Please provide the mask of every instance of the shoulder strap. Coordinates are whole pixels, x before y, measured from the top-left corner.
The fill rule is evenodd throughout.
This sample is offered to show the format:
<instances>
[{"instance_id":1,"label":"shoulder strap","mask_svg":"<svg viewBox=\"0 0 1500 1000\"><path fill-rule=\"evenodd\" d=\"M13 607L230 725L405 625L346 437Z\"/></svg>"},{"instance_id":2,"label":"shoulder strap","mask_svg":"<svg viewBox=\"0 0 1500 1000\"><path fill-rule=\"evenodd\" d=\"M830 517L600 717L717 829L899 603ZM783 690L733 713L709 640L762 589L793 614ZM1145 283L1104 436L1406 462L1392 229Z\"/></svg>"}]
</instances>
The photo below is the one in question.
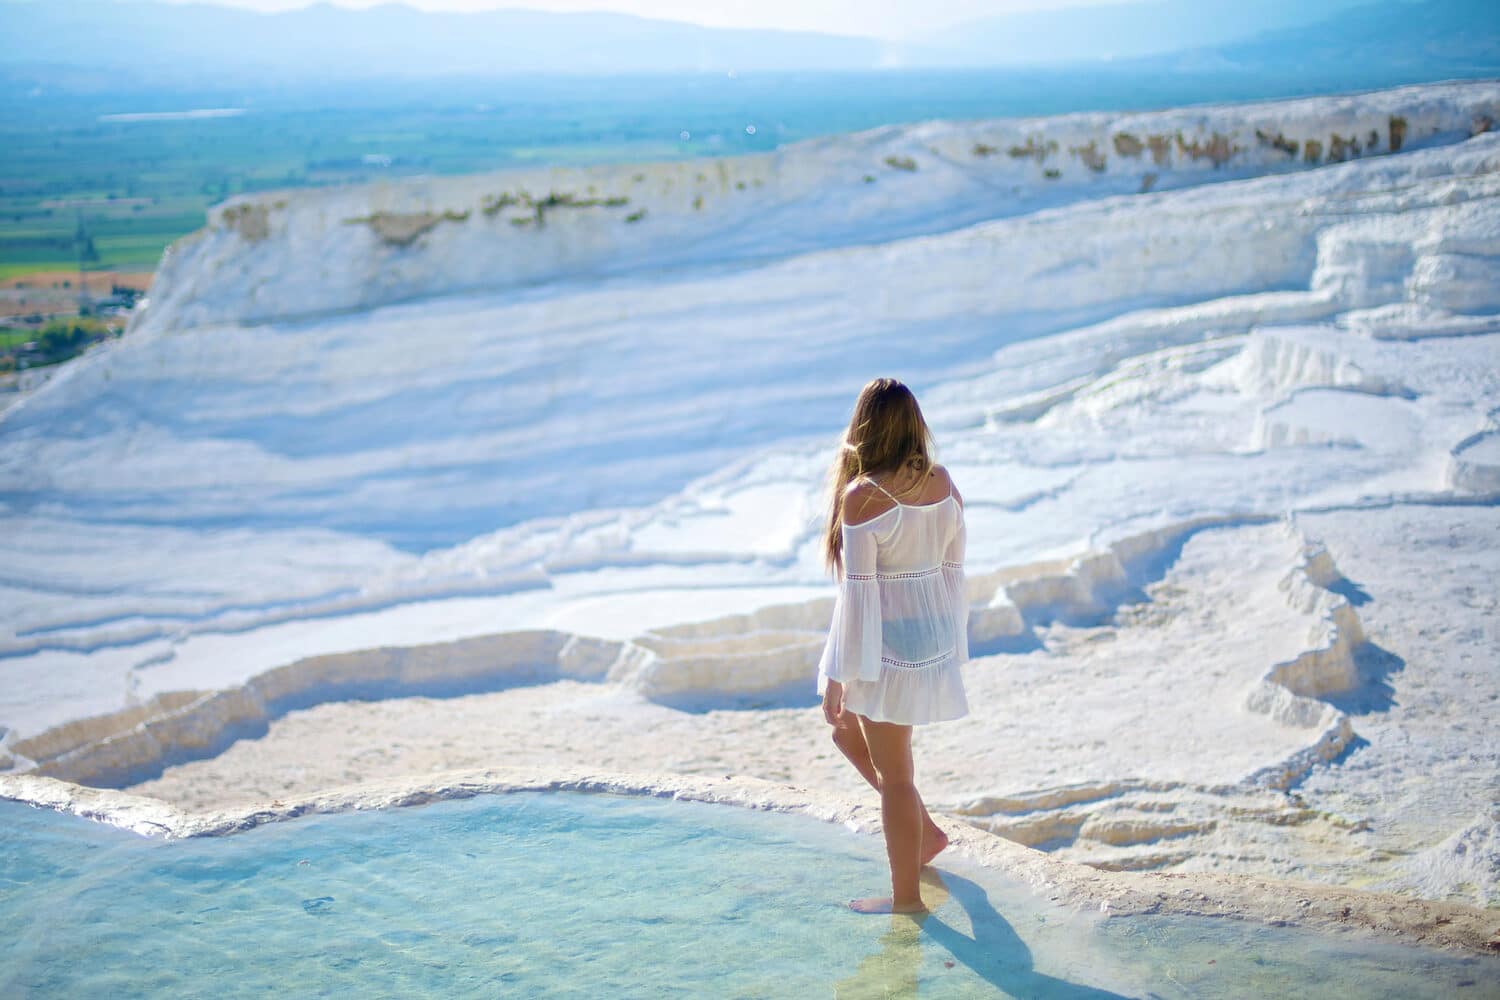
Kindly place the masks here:
<instances>
[{"instance_id":1,"label":"shoulder strap","mask_svg":"<svg viewBox=\"0 0 1500 1000\"><path fill-rule=\"evenodd\" d=\"M894 503L900 504L894 495L893 495L871 477L867 476L863 479L888 497Z\"/></svg>"}]
</instances>

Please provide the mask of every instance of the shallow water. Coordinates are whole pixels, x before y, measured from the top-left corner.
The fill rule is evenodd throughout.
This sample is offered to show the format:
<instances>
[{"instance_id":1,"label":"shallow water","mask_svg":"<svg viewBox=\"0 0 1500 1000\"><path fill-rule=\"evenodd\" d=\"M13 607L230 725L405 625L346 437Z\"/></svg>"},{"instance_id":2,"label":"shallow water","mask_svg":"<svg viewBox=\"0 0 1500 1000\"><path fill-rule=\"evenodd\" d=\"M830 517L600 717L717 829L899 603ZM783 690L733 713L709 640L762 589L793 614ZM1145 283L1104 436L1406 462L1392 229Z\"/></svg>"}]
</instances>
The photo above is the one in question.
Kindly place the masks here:
<instances>
[{"instance_id":1,"label":"shallow water","mask_svg":"<svg viewBox=\"0 0 1500 1000\"><path fill-rule=\"evenodd\" d=\"M161 842L14 803L0 803L0 994L116 997L255 994L433 996L1024 997L1496 996L1500 961L1469 959L1224 920L1090 917L1047 906L1028 891L969 864L944 865L943 883L925 887L934 913L924 919L855 916L842 905L847 896L879 891L885 878L881 842L806 818L695 803L601 795L517 793L400 809L312 817L223 837Z\"/></svg>"}]
</instances>

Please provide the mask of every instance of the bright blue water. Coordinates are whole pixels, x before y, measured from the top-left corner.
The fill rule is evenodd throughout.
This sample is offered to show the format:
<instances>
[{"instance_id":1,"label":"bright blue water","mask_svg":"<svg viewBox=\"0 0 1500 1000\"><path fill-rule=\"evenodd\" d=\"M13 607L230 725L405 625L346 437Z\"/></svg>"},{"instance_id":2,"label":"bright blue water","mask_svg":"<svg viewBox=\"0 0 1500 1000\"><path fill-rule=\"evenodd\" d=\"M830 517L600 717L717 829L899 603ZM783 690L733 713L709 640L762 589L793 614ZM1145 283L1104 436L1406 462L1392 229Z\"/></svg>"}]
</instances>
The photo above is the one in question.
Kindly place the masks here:
<instances>
[{"instance_id":1,"label":"bright blue water","mask_svg":"<svg viewBox=\"0 0 1500 1000\"><path fill-rule=\"evenodd\" d=\"M1467 959L1222 920L1088 919L1045 907L1029 892L970 866L945 866L944 884L926 887L933 913L924 919L856 916L842 905L845 897L879 890L885 876L880 842L811 819L693 803L596 795L522 793L439 803L425 807L313 817L219 838L159 842L13 803L0 805L0 996L287 996L888 997L1241 997L1245 996L1474 997L1498 995L1500 960Z\"/></svg>"}]
</instances>

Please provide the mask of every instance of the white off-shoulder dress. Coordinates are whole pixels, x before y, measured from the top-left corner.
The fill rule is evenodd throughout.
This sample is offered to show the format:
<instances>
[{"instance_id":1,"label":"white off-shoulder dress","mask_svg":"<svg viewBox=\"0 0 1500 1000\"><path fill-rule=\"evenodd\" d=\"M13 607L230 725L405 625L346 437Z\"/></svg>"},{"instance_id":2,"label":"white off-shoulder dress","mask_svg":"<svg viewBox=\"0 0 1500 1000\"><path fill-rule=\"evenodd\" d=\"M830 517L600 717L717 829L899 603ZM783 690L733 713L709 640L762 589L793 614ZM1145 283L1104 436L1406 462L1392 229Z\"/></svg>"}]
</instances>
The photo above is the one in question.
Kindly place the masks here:
<instances>
[{"instance_id":1,"label":"white off-shoulder dress","mask_svg":"<svg viewBox=\"0 0 1500 1000\"><path fill-rule=\"evenodd\" d=\"M819 666L818 691L822 695L830 678L844 684L844 708L881 723L921 724L957 719L968 713L960 666L968 659L966 596L962 571L966 536L962 505L952 494L935 503L917 506L900 504L865 522L842 528L844 568L828 638Z\"/></svg>"}]
</instances>

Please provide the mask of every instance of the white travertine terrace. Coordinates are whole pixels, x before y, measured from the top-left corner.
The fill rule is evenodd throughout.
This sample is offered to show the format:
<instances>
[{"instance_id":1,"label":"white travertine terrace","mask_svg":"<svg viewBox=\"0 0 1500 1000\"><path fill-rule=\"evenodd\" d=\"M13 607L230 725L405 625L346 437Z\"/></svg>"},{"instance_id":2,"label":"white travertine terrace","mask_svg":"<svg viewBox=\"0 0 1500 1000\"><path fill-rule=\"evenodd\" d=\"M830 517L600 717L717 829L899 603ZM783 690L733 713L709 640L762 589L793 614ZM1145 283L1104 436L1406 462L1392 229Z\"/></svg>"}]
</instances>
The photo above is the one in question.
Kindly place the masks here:
<instances>
[{"instance_id":1,"label":"white travertine terrace","mask_svg":"<svg viewBox=\"0 0 1500 1000\"><path fill-rule=\"evenodd\" d=\"M799 604L770 606L750 614L659 629L626 641L601 640L552 631L496 634L429 646L374 649L311 657L256 675L240 686L211 691L158 693L149 704L60 726L15 743L14 750L32 762L34 773L91 785L110 784L160 768L165 762L207 755L292 709L341 700L485 691L571 679L610 685L659 701L712 703L803 686L820 653L832 602L825 598ZM1315 697L1357 686L1352 650L1363 638L1349 601L1322 588L1338 576L1326 552L1313 546L1305 551L1279 584L1294 615L1309 622L1310 643L1285 662L1272 664L1244 701L1247 709L1309 736L1292 738L1289 759L1245 776L1247 783L1284 786L1316 762L1337 756L1352 735L1347 718ZM971 636L977 649L1019 639L1039 620L1099 620L1143 583L1142 568L1168 548L1216 523L1208 520L1172 526L1121 540L1103 551L1076 557L1058 572L1047 566L972 577Z\"/></svg>"},{"instance_id":2,"label":"white travertine terrace","mask_svg":"<svg viewBox=\"0 0 1500 1000\"><path fill-rule=\"evenodd\" d=\"M811 675L832 600L817 552L821 476L850 400L868 376L896 372L916 387L969 509L973 717L920 734L918 757L933 804L1004 837L1104 869L1273 875L1494 905L1500 885L1495 799L1500 553L1500 136L1476 131L1496 114L1500 84L1480 81L1275 104L1014 122L936 123L805 143L766 157L452 179L231 200L173 253L131 335L80 358L0 411L0 728L5 787L87 798L44 777L129 786L199 815L273 797L317 797L351 781L392 781L519 756L527 767L751 774L832 794L851 783L810 706Z\"/></svg>"},{"instance_id":3,"label":"white travertine terrace","mask_svg":"<svg viewBox=\"0 0 1500 1000\"><path fill-rule=\"evenodd\" d=\"M1500 430L1487 430L1465 439L1454 446L1451 455L1449 473L1449 480L1454 489L1483 493L1500 492Z\"/></svg>"},{"instance_id":4,"label":"white travertine terrace","mask_svg":"<svg viewBox=\"0 0 1500 1000\"><path fill-rule=\"evenodd\" d=\"M893 126L857 135L805 141L768 154L639 165L514 170L470 177L394 181L334 191L286 192L233 198L213 210L207 229L173 246L137 329L170 329L367 309L394 301L681 264L782 254L951 229L1050 204L1186 186L1211 180L1310 168L1468 137L1476 120L1500 120L1500 89L1491 84L1448 84L1343 97L1131 114L1082 113L1051 118Z\"/></svg>"}]
</instances>

